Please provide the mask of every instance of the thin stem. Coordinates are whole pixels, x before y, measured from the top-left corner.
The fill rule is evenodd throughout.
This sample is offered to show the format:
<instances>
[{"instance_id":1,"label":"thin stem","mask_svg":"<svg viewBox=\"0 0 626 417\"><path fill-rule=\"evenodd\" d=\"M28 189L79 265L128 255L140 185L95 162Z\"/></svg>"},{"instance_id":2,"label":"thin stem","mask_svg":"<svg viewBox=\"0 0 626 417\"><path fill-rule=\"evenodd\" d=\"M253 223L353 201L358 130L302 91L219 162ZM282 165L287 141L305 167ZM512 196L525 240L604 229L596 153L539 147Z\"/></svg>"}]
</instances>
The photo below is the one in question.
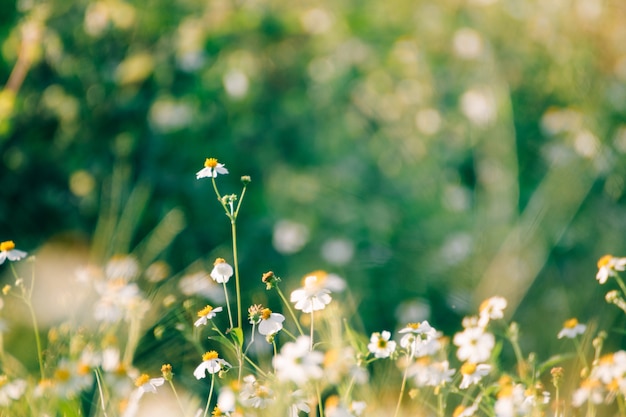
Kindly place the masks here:
<instances>
[{"instance_id":1,"label":"thin stem","mask_svg":"<svg viewBox=\"0 0 626 417\"><path fill-rule=\"evenodd\" d=\"M406 384L408 373L409 366L413 358L413 350L411 346L411 351L409 355L408 362L403 374L403 377L401 385L400 392L399 396L394 415L394 417L398 416L402 400L406 386Z\"/></svg>"},{"instance_id":2,"label":"thin stem","mask_svg":"<svg viewBox=\"0 0 626 417\"><path fill-rule=\"evenodd\" d=\"M246 189L246 187L245 184L240 195L237 206L234 212L233 217L236 219L238 215L241 204L245 195Z\"/></svg>"},{"instance_id":3,"label":"thin stem","mask_svg":"<svg viewBox=\"0 0 626 417\"><path fill-rule=\"evenodd\" d=\"M241 327L242 320L241 299L240 283L239 274L238 260L237 241L236 222L234 217L231 217L232 246L233 244L233 257L235 278L236 288L237 304L237 308L238 326L236 327Z\"/></svg>"},{"instance_id":4,"label":"thin stem","mask_svg":"<svg viewBox=\"0 0 626 417\"><path fill-rule=\"evenodd\" d=\"M179 407L181 410L183 417L185 414L185 410L180 400L179 396L171 379L168 379L169 384L174 394Z\"/></svg>"},{"instance_id":5,"label":"thin stem","mask_svg":"<svg viewBox=\"0 0 626 417\"><path fill-rule=\"evenodd\" d=\"M276 289L279 295L286 307L289 312L299 331L300 335L304 335L303 329L302 328L299 323L298 319L296 317L294 312L286 298L278 286L276 286Z\"/></svg>"},{"instance_id":6,"label":"thin stem","mask_svg":"<svg viewBox=\"0 0 626 417\"><path fill-rule=\"evenodd\" d=\"M207 402L203 416L206 417L207 417L212 397L214 386L215 374L211 374L211 382L209 394L207 400Z\"/></svg>"},{"instance_id":7,"label":"thin stem","mask_svg":"<svg viewBox=\"0 0 626 417\"><path fill-rule=\"evenodd\" d=\"M314 328L314 311L311 311L311 317L310 322L311 320L310 333L310 351L314 350L313 349Z\"/></svg>"},{"instance_id":8,"label":"thin stem","mask_svg":"<svg viewBox=\"0 0 626 417\"><path fill-rule=\"evenodd\" d=\"M226 286L226 282L223 282L223 286L226 302L229 320L231 330L234 327L233 322L230 304L229 300L228 293Z\"/></svg>"},{"instance_id":9,"label":"thin stem","mask_svg":"<svg viewBox=\"0 0 626 417\"><path fill-rule=\"evenodd\" d=\"M319 417L323 417L324 416L323 407L322 401L321 392L319 388L319 384L315 383L317 396L318 406L318 412Z\"/></svg>"},{"instance_id":10,"label":"thin stem","mask_svg":"<svg viewBox=\"0 0 626 417\"><path fill-rule=\"evenodd\" d=\"M134 315L133 315L130 320L128 340L125 349L123 359L123 363L126 367L130 367L132 364L133 355L137 346L139 342L140 334L140 324L141 320Z\"/></svg>"},{"instance_id":11,"label":"thin stem","mask_svg":"<svg viewBox=\"0 0 626 417\"><path fill-rule=\"evenodd\" d=\"M221 205L222 203L223 205L221 195L218 190L215 179L215 177L212 177L212 181L213 187L217 197L218 201L220 201ZM228 211L227 212L228 214Z\"/></svg>"},{"instance_id":12,"label":"thin stem","mask_svg":"<svg viewBox=\"0 0 626 417\"><path fill-rule=\"evenodd\" d=\"M96 378L99 395L101 404L102 411L104 416L107 417L106 406L102 385L100 370L97 368L93 370Z\"/></svg>"}]
</instances>

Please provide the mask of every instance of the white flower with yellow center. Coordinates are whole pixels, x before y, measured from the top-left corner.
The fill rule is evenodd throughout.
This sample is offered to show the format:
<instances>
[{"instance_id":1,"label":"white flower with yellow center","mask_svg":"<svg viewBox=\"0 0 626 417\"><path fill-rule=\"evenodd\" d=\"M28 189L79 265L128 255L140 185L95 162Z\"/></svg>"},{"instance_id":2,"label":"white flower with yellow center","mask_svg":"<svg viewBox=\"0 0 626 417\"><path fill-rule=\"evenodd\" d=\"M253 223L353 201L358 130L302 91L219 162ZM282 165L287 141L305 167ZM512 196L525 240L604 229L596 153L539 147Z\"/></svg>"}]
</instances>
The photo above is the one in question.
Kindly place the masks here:
<instances>
[{"instance_id":1,"label":"white flower with yellow center","mask_svg":"<svg viewBox=\"0 0 626 417\"><path fill-rule=\"evenodd\" d=\"M201 379L205 377L207 372L210 374L214 374L220 371L225 368L230 368L231 366L228 362L218 357L218 353L215 351L210 351L203 354L201 364L197 366L193 373L193 374L197 379Z\"/></svg>"},{"instance_id":2,"label":"white flower with yellow center","mask_svg":"<svg viewBox=\"0 0 626 417\"><path fill-rule=\"evenodd\" d=\"M368 345L368 350L377 358L386 358L390 356L395 351L397 342L390 340L391 335L390 331L374 332L370 338L370 342Z\"/></svg>"},{"instance_id":3,"label":"white flower with yellow center","mask_svg":"<svg viewBox=\"0 0 626 417\"><path fill-rule=\"evenodd\" d=\"M197 315L199 318L194 322L194 326L197 327L207 324L209 320L213 319L217 314L217 313L222 311L224 309L221 307L213 308L212 306L208 305L198 312Z\"/></svg>"},{"instance_id":4,"label":"white flower with yellow center","mask_svg":"<svg viewBox=\"0 0 626 417\"><path fill-rule=\"evenodd\" d=\"M487 332L481 327L468 327L464 331L456 333L453 339L453 343L458 346L457 355L458 359L462 361L467 361L475 363L480 363L488 360L495 345L495 338L492 334Z\"/></svg>"},{"instance_id":5,"label":"white flower with yellow center","mask_svg":"<svg viewBox=\"0 0 626 417\"><path fill-rule=\"evenodd\" d=\"M400 346L409 350L409 353L413 356L419 356L424 348L433 340L437 339L437 332L427 321L423 321L420 323L410 323L398 332L405 335L400 339Z\"/></svg>"},{"instance_id":6,"label":"white flower with yellow center","mask_svg":"<svg viewBox=\"0 0 626 417\"><path fill-rule=\"evenodd\" d=\"M557 336L560 339L564 337L572 339L578 335L584 333L586 329L586 325L578 322L577 318L572 318L564 322L563 328L560 331Z\"/></svg>"},{"instance_id":7,"label":"white flower with yellow center","mask_svg":"<svg viewBox=\"0 0 626 417\"><path fill-rule=\"evenodd\" d=\"M244 384L243 388L241 389L240 396L241 403L245 406L262 409L266 407L275 400L273 391L266 385L260 384L253 375L249 375L243 378Z\"/></svg>"},{"instance_id":8,"label":"white flower with yellow center","mask_svg":"<svg viewBox=\"0 0 626 417\"><path fill-rule=\"evenodd\" d=\"M290 300L295 303L294 307L298 310L300 310L305 313L310 313L314 311L323 310L331 301L330 290L324 286L324 276L315 273L305 276L302 288L295 290L291 293Z\"/></svg>"},{"instance_id":9,"label":"white flower with yellow center","mask_svg":"<svg viewBox=\"0 0 626 417\"><path fill-rule=\"evenodd\" d=\"M495 296L490 298L483 301L479 307L479 314L478 325L482 327L486 327L490 320L500 319L504 317L504 312L503 312L507 305L507 300L504 298L499 296Z\"/></svg>"},{"instance_id":10,"label":"white flower with yellow center","mask_svg":"<svg viewBox=\"0 0 626 417\"><path fill-rule=\"evenodd\" d=\"M211 278L218 283L227 283L232 276L234 272L232 266L227 263L223 258L217 258L214 262L214 266L210 274Z\"/></svg>"},{"instance_id":11,"label":"white flower with yellow center","mask_svg":"<svg viewBox=\"0 0 626 417\"><path fill-rule=\"evenodd\" d=\"M281 314L277 313L273 313L270 309L266 308L261 311L261 319L259 323L258 328L260 334L265 336L275 334L282 330L285 317Z\"/></svg>"},{"instance_id":12,"label":"white flower with yellow center","mask_svg":"<svg viewBox=\"0 0 626 417\"><path fill-rule=\"evenodd\" d=\"M209 177L215 178L219 174L228 174L228 171L223 164L219 163L216 158L205 158L204 168L196 173L196 177L197 179Z\"/></svg>"},{"instance_id":13,"label":"white flower with yellow center","mask_svg":"<svg viewBox=\"0 0 626 417\"><path fill-rule=\"evenodd\" d=\"M135 385L142 396L146 392L154 393L158 392L156 387L163 385L165 380L163 377L155 378L151 378L146 374L141 374L135 381Z\"/></svg>"},{"instance_id":14,"label":"white flower with yellow center","mask_svg":"<svg viewBox=\"0 0 626 417\"><path fill-rule=\"evenodd\" d=\"M478 383L484 376L488 375L491 370L491 365L485 364L477 364L470 362L466 362L461 366L460 371L462 376L462 380L459 386L460 389L465 389L474 384Z\"/></svg>"},{"instance_id":15,"label":"white flower with yellow center","mask_svg":"<svg viewBox=\"0 0 626 417\"><path fill-rule=\"evenodd\" d=\"M622 258L613 257L612 255L604 255L597 261L598 270L596 278L600 284L605 284L609 277L617 275L617 271L622 271L626 270L626 258L622 257Z\"/></svg>"},{"instance_id":16,"label":"white flower with yellow center","mask_svg":"<svg viewBox=\"0 0 626 417\"><path fill-rule=\"evenodd\" d=\"M24 258L27 254L26 252L16 249L15 250L15 245L13 241L5 241L0 243L0 264L3 264L7 258L9 261L16 261Z\"/></svg>"},{"instance_id":17,"label":"white flower with yellow center","mask_svg":"<svg viewBox=\"0 0 626 417\"><path fill-rule=\"evenodd\" d=\"M275 369L277 379L281 381L291 381L300 386L310 380L315 380L319 379L324 375L321 366L324 358L321 352L310 350L310 338L307 336L299 336L295 342L287 342L281 349L280 353L273 358L273 365Z\"/></svg>"}]
</instances>

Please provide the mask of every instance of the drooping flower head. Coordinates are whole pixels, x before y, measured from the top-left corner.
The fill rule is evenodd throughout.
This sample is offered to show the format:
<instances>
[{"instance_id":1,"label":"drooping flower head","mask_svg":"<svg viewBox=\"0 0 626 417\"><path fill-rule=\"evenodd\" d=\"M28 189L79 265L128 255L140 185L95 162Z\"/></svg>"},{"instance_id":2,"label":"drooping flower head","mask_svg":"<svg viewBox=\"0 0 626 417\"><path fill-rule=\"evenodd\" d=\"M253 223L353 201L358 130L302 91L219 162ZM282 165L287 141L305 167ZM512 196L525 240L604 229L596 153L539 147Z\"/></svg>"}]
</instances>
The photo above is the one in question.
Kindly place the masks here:
<instances>
[{"instance_id":1,"label":"drooping flower head","mask_svg":"<svg viewBox=\"0 0 626 417\"><path fill-rule=\"evenodd\" d=\"M218 283L227 283L232 276L234 272L232 266L227 263L223 258L217 258L214 262L214 266L210 274L211 278Z\"/></svg>"},{"instance_id":2,"label":"drooping flower head","mask_svg":"<svg viewBox=\"0 0 626 417\"><path fill-rule=\"evenodd\" d=\"M259 333L265 336L267 336L275 334L282 330L285 318L282 314L278 313L274 313L268 308L266 308L261 311L261 320L258 326Z\"/></svg>"},{"instance_id":3,"label":"drooping flower head","mask_svg":"<svg viewBox=\"0 0 626 417\"><path fill-rule=\"evenodd\" d=\"M196 175L197 179L208 177L216 178L218 174L228 174L228 171L223 164L219 163L216 158L205 158L204 168L197 172Z\"/></svg>"},{"instance_id":4,"label":"drooping flower head","mask_svg":"<svg viewBox=\"0 0 626 417\"><path fill-rule=\"evenodd\" d=\"M0 243L0 265L7 259L11 261L16 261L24 258L27 254L26 252L16 249L15 250L15 245L13 241L5 241Z\"/></svg>"}]
</instances>

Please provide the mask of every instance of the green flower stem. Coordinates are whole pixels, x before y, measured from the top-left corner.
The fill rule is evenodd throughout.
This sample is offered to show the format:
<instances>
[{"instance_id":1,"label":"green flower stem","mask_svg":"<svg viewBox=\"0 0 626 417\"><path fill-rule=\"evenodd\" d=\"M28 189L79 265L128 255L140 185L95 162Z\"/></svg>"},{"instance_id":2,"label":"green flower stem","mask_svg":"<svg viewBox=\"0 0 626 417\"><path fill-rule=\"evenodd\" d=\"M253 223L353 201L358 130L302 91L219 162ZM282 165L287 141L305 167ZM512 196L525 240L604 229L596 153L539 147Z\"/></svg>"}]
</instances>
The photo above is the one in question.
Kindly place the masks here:
<instances>
[{"instance_id":1,"label":"green flower stem","mask_svg":"<svg viewBox=\"0 0 626 417\"><path fill-rule=\"evenodd\" d=\"M238 263L237 238L236 225L236 220L234 216L231 219L232 242L233 248L233 258L236 289L237 305L237 327L241 327L242 323L241 295L240 287L240 283Z\"/></svg>"},{"instance_id":2,"label":"green flower stem","mask_svg":"<svg viewBox=\"0 0 626 417\"><path fill-rule=\"evenodd\" d=\"M168 379L168 382L173 392L179 407L181 410L183 417L185 414L185 410L180 399L176 389L171 379Z\"/></svg>"},{"instance_id":3,"label":"green flower stem","mask_svg":"<svg viewBox=\"0 0 626 417\"><path fill-rule=\"evenodd\" d=\"M101 404L102 412L105 417L107 417L106 406L102 384L100 369L96 368L94 372L96 379L99 395Z\"/></svg>"},{"instance_id":4,"label":"green flower stem","mask_svg":"<svg viewBox=\"0 0 626 417\"><path fill-rule=\"evenodd\" d=\"M230 327L231 329L234 328L231 310L228 294L228 292L226 286L226 282L223 282L223 286L226 302L228 315L229 319Z\"/></svg>"},{"instance_id":5,"label":"green flower stem","mask_svg":"<svg viewBox=\"0 0 626 417\"><path fill-rule=\"evenodd\" d=\"M395 411L394 416L395 417L397 417L401 406L401 402L404 395L404 392L406 388L406 383L408 375L408 370L413 357L412 347L410 352L409 355L408 362L403 374L403 378L401 384L400 392Z\"/></svg>"},{"instance_id":6,"label":"green flower stem","mask_svg":"<svg viewBox=\"0 0 626 417\"><path fill-rule=\"evenodd\" d=\"M30 313L34 332L37 352L37 354L40 371L41 380L45 379L42 344L40 337L37 319L32 303L32 296L35 283L35 272L33 267L33 269L30 288L28 290L21 284L22 293L20 297L26 305ZM14 266L13 263L9 263L16 282L18 282L20 279Z\"/></svg>"},{"instance_id":7,"label":"green flower stem","mask_svg":"<svg viewBox=\"0 0 626 417\"><path fill-rule=\"evenodd\" d=\"M310 331L310 351L313 351L313 347L314 329L314 311L311 311L310 316L311 314L310 322L311 320Z\"/></svg>"},{"instance_id":8,"label":"green flower stem","mask_svg":"<svg viewBox=\"0 0 626 417\"><path fill-rule=\"evenodd\" d=\"M621 290L623 295L626 296L626 286L620 275L616 273L615 278Z\"/></svg>"},{"instance_id":9,"label":"green flower stem","mask_svg":"<svg viewBox=\"0 0 626 417\"><path fill-rule=\"evenodd\" d=\"M139 342L140 336L140 326L141 320L133 314L130 320L130 322L128 333L128 338L125 349L123 357L123 363L126 367L130 368L132 364L133 355L137 346Z\"/></svg>"},{"instance_id":10,"label":"green flower stem","mask_svg":"<svg viewBox=\"0 0 626 417\"><path fill-rule=\"evenodd\" d=\"M214 388L215 374L211 374L211 382L209 394L207 400L207 402L203 416L203 417L207 417L208 416L208 412L210 405Z\"/></svg>"},{"instance_id":11,"label":"green flower stem","mask_svg":"<svg viewBox=\"0 0 626 417\"><path fill-rule=\"evenodd\" d=\"M304 333L302 327L301 327L299 322L295 315L294 311L279 287L277 286L276 285L276 289L280 297L285 305L291 316L297 327L300 334L300 335L304 335Z\"/></svg>"},{"instance_id":12,"label":"green flower stem","mask_svg":"<svg viewBox=\"0 0 626 417\"><path fill-rule=\"evenodd\" d=\"M318 409L318 415L319 417L323 417L324 416L324 412L323 407L321 393L318 382L315 385L317 395Z\"/></svg>"},{"instance_id":13,"label":"green flower stem","mask_svg":"<svg viewBox=\"0 0 626 417\"><path fill-rule=\"evenodd\" d=\"M583 364L585 369L589 369L588 363L583 351L581 344L577 337L575 337L572 339L576 349L577 353L580 359Z\"/></svg>"}]
</instances>

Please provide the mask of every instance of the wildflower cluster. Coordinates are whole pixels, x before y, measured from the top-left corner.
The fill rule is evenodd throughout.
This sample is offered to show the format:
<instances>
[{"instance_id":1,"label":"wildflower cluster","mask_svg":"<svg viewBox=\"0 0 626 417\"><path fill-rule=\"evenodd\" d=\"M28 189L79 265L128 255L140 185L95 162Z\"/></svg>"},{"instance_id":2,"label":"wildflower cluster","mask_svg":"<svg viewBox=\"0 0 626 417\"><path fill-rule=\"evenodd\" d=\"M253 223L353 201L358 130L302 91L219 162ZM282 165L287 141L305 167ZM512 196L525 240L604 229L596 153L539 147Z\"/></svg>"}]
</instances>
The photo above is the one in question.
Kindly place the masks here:
<instances>
[{"instance_id":1,"label":"wildflower cluster","mask_svg":"<svg viewBox=\"0 0 626 417\"><path fill-rule=\"evenodd\" d=\"M216 179L229 171L216 158L208 158L196 178L210 180L232 228L232 253L215 259L209 267L166 280L168 269L160 262L145 266L132 254L114 255L101 266L90 265L76 271L76 285L80 285L88 307L82 319L49 329L44 348L31 299L35 281L23 279L13 264L27 257L12 241L0 242L0 264L9 261L14 280L2 290L5 297L13 296L30 309L40 372L36 378L0 347L0 412L9 415L73 415L140 416L148 394L152 401L174 398L176 410L166 412L184 416L302 416L353 417L369 415L407 415L515 417L522 416L596 414L605 409L626 413L626 351L604 352L605 332L594 336L591 353L581 339L590 336L588 326L571 317L553 335L575 353L562 353L540 363L534 354L524 354L519 342L520 331L516 322L507 322L507 299L496 295L479 304L475 314L464 317L457 332L448 337L427 320L407 323L396 329L382 329L368 334L355 328L345 301L346 282L341 276L320 270L305 274L299 284L291 285L269 270L256 282L267 294L244 311L241 296L236 237L236 221L250 178L244 175L242 193L221 195ZM135 361L147 328L158 342L168 331L180 334L193 352L177 362L138 366ZM626 312L626 288L619 274L626 269L626 259L606 255L598 263L597 281L603 285L613 278L619 289L610 289L605 299ZM516 362L510 370L501 356L503 350L512 353ZM283 286L291 286L291 292L283 293ZM159 311L159 299L166 312ZM198 385L190 389L189 379ZM381 385L376 378L387 378Z\"/></svg>"}]
</instances>

